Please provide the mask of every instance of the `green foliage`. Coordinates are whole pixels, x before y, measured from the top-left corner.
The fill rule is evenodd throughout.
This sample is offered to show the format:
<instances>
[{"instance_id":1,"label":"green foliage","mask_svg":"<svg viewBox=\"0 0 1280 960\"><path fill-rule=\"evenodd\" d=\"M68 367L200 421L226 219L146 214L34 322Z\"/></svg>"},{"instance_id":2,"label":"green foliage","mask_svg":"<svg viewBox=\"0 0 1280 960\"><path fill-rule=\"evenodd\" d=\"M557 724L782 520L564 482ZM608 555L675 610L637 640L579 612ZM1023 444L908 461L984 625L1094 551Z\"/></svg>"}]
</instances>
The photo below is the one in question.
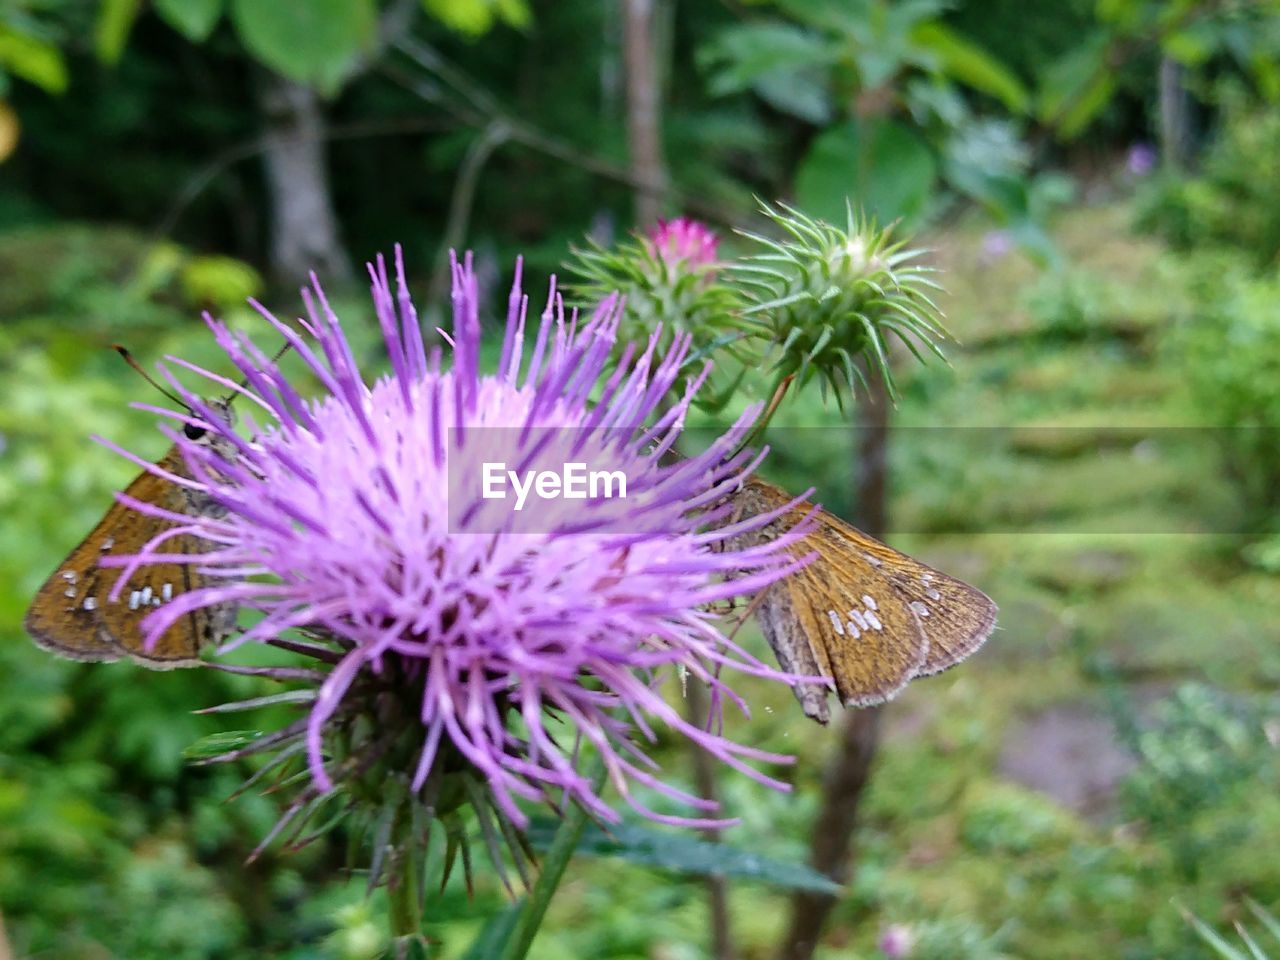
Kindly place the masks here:
<instances>
[{"instance_id":1,"label":"green foliage","mask_svg":"<svg viewBox=\"0 0 1280 960\"><path fill-rule=\"evenodd\" d=\"M960 830L961 840L978 853L1005 853L1020 855L1047 848L1070 839L1072 831L1070 822L1059 809L1035 793L1011 786L998 786L985 789L966 799Z\"/></svg>"},{"instance_id":2,"label":"green foliage","mask_svg":"<svg viewBox=\"0 0 1280 960\"><path fill-rule=\"evenodd\" d=\"M1280 503L1280 273L1256 277L1241 267L1238 255L1203 255L1186 263L1195 307L1168 343L1169 356L1180 366L1202 419L1220 429L1226 470L1256 523L1269 526Z\"/></svg>"},{"instance_id":3,"label":"green foliage","mask_svg":"<svg viewBox=\"0 0 1280 960\"><path fill-rule=\"evenodd\" d=\"M66 89L68 80L65 60L54 39L54 32L40 21L19 9L15 11L6 9L0 10L0 95L8 84L8 76L12 75L35 85L49 93L60 94Z\"/></svg>"},{"instance_id":4,"label":"green foliage","mask_svg":"<svg viewBox=\"0 0 1280 960\"><path fill-rule=\"evenodd\" d=\"M769 20L739 24L725 29L700 50L700 62L709 74L709 90L718 97L751 90L776 109L821 128L797 166L795 190L800 205L819 217L838 222L847 199L884 223L902 219L914 227L936 207L940 153L946 158L940 169L949 186L1001 207L1003 195L990 189L985 179L1017 178L1007 163L1001 174L977 173L984 162L1009 155L1007 139L994 151L989 144L977 168L970 162L974 140L991 131L974 118L958 91L963 88L992 98L1014 116L1026 112L1031 97L1015 73L941 18L942 4L872 2L849 4L834 0L780 2L775 5L793 21Z\"/></svg>"},{"instance_id":5,"label":"green foliage","mask_svg":"<svg viewBox=\"0 0 1280 960\"><path fill-rule=\"evenodd\" d=\"M1212 67L1230 61L1262 91L1280 91L1280 77L1273 62L1280 47L1280 33L1275 26L1274 11L1269 4L1216 5L1184 0L1110 0L1096 5L1094 23L1074 34L1074 41L1042 70L1035 115L1063 141L1077 137L1099 118L1123 87L1122 67L1141 53L1157 51L1194 71L1209 72Z\"/></svg>"},{"instance_id":6,"label":"green foliage","mask_svg":"<svg viewBox=\"0 0 1280 960\"><path fill-rule=\"evenodd\" d=\"M598 827L587 829L577 851L580 856L610 858L667 871L698 876L714 876L763 882L776 887L836 895L842 890L839 884L799 863L779 860L727 843L713 843L678 835L637 824L623 824L610 827L607 833ZM534 821L529 830L530 841L535 847L545 847L550 841L554 825L546 821Z\"/></svg>"},{"instance_id":7,"label":"green foliage","mask_svg":"<svg viewBox=\"0 0 1280 960\"><path fill-rule=\"evenodd\" d=\"M368 49L375 39L377 6L373 0L288 0L276 3L262 3L257 0L230 0L230 17L245 47L266 65L292 79L330 90L336 89L344 75L360 54Z\"/></svg>"},{"instance_id":8,"label":"green foliage","mask_svg":"<svg viewBox=\"0 0 1280 960\"><path fill-rule=\"evenodd\" d=\"M1127 781L1122 795L1129 814L1169 839L1179 867L1188 879L1195 879L1205 858L1221 846L1245 842L1251 830L1243 825L1211 826L1200 821L1203 813L1228 806L1243 795L1274 790L1280 782L1280 768L1267 726L1275 706L1226 697L1202 686L1187 685L1158 707L1151 728L1138 732L1133 743L1141 764Z\"/></svg>"},{"instance_id":9,"label":"green foliage","mask_svg":"<svg viewBox=\"0 0 1280 960\"><path fill-rule=\"evenodd\" d=\"M1139 213L1140 224L1156 231L1181 249L1218 244L1238 251L1240 258L1259 267L1280 264L1280 104L1253 101L1236 88L1227 88L1223 94L1224 116L1219 134L1208 149L1199 175L1185 180L1170 176L1159 177L1144 193Z\"/></svg>"},{"instance_id":10,"label":"green foliage","mask_svg":"<svg viewBox=\"0 0 1280 960\"><path fill-rule=\"evenodd\" d=\"M910 927L913 940L908 956L913 960L1007 960L1008 956L1001 948L1002 937L998 933L994 935L988 934L978 925L970 921L954 919L929 921Z\"/></svg>"},{"instance_id":11,"label":"green foliage","mask_svg":"<svg viewBox=\"0 0 1280 960\"><path fill-rule=\"evenodd\" d=\"M814 124L824 124L830 121L833 109L831 101L831 71L837 60L839 49L825 38L794 24L767 22L740 24L727 28L701 51L700 62L710 73L708 87L713 96L724 96L752 90L774 108Z\"/></svg>"},{"instance_id":12,"label":"green foliage","mask_svg":"<svg viewBox=\"0 0 1280 960\"><path fill-rule=\"evenodd\" d=\"M122 54L135 20L141 8L140 0L102 0L95 27L94 40L95 51L99 60L110 67L116 65Z\"/></svg>"},{"instance_id":13,"label":"green foliage","mask_svg":"<svg viewBox=\"0 0 1280 960\"><path fill-rule=\"evenodd\" d=\"M891 222L900 218L910 227L919 223L932 199L937 175L937 164L929 148L911 128L890 120L863 121L849 120L823 131L797 169L796 191L799 204L821 218L840 222L848 199L853 198L868 215L882 222Z\"/></svg>"},{"instance_id":14,"label":"green foliage","mask_svg":"<svg viewBox=\"0 0 1280 960\"><path fill-rule=\"evenodd\" d=\"M425 9L447 26L454 30L472 37L477 37L487 33L498 23L521 28L528 27L533 16L525 0L423 0Z\"/></svg>"},{"instance_id":15,"label":"green foliage","mask_svg":"<svg viewBox=\"0 0 1280 960\"><path fill-rule=\"evenodd\" d=\"M195 43L201 43L209 37L224 12L225 0L152 0L153 7L157 14L189 40Z\"/></svg>"},{"instance_id":16,"label":"green foliage","mask_svg":"<svg viewBox=\"0 0 1280 960\"><path fill-rule=\"evenodd\" d=\"M1203 941L1211 947L1217 955L1225 960L1266 960L1269 956L1245 926L1237 922L1236 931L1248 953L1238 949L1192 913L1185 913L1186 919ZM1272 939L1280 944L1280 920L1273 914L1250 900L1247 907L1264 931L1270 934Z\"/></svg>"},{"instance_id":17,"label":"green foliage","mask_svg":"<svg viewBox=\"0 0 1280 960\"><path fill-rule=\"evenodd\" d=\"M1096 277L1077 271L1068 270L1063 272L1047 272L1029 292L1027 298L1028 308L1033 318L1047 335L1067 339L1078 339L1097 331L1108 317L1107 291L1100 284Z\"/></svg>"}]
</instances>

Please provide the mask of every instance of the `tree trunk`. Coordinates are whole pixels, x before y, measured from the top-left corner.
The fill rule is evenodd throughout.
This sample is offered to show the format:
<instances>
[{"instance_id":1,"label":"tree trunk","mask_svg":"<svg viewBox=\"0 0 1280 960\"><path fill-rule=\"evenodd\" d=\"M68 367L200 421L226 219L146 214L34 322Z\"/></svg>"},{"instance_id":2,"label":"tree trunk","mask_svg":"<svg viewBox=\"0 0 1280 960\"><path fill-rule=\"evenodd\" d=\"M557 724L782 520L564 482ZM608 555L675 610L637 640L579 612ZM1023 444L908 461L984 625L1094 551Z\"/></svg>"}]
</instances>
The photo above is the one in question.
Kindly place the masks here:
<instances>
[{"instance_id":1,"label":"tree trunk","mask_svg":"<svg viewBox=\"0 0 1280 960\"><path fill-rule=\"evenodd\" d=\"M317 94L311 88L273 74L262 73L258 96L265 122L264 162L271 212L271 270L276 281L294 285L305 283L310 270L331 282L347 283L353 276L349 259L342 245L330 193L325 151L325 122Z\"/></svg>"},{"instance_id":2,"label":"tree trunk","mask_svg":"<svg viewBox=\"0 0 1280 960\"><path fill-rule=\"evenodd\" d=\"M656 54L654 24L655 0L623 0L623 42L626 77L627 125L631 174L636 184L635 201L636 226L643 230L652 227L662 212L661 200L668 186L661 144L661 86Z\"/></svg>"},{"instance_id":3,"label":"tree trunk","mask_svg":"<svg viewBox=\"0 0 1280 960\"><path fill-rule=\"evenodd\" d=\"M1171 170L1184 171L1189 168L1192 151L1191 99L1185 85L1185 68L1171 57L1163 57L1159 69L1159 134L1161 159Z\"/></svg>"},{"instance_id":4,"label":"tree trunk","mask_svg":"<svg viewBox=\"0 0 1280 960\"><path fill-rule=\"evenodd\" d=\"M840 731L840 740L824 774L821 806L811 832L809 863L813 869L845 885L853 874L854 838L861 798L868 783L879 740L881 707L872 707L847 711ZM890 404L882 379L868 375L871 386L870 395L857 406L856 445L858 455L854 467L857 501L853 522L868 534L883 538L887 525L887 460ZM777 952L778 960L809 960L817 948L828 917L837 900L832 896L802 891L793 896L787 933Z\"/></svg>"}]
</instances>

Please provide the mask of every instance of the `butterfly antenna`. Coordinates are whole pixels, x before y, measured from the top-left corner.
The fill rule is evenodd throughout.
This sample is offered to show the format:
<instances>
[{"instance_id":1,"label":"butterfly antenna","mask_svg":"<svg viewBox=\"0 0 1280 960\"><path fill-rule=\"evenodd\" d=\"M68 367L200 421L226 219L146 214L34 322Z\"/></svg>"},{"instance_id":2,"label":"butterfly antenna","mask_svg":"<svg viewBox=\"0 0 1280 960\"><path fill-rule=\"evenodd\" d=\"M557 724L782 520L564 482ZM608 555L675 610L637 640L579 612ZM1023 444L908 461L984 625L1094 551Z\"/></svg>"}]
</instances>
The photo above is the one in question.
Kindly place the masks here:
<instances>
[{"instance_id":1,"label":"butterfly antenna","mask_svg":"<svg viewBox=\"0 0 1280 960\"><path fill-rule=\"evenodd\" d=\"M227 396L223 402L226 406L230 405L238 393L247 389L248 383L248 377L242 377L237 385L238 389ZM270 362L275 364L287 353L291 346L290 341L286 340L273 356Z\"/></svg>"},{"instance_id":2,"label":"butterfly antenna","mask_svg":"<svg viewBox=\"0 0 1280 960\"><path fill-rule=\"evenodd\" d=\"M191 410L189 405L155 380L138 362L127 348L119 344L112 344L113 348L118 352L125 362L149 384L165 397L185 409Z\"/></svg>"}]
</instances>

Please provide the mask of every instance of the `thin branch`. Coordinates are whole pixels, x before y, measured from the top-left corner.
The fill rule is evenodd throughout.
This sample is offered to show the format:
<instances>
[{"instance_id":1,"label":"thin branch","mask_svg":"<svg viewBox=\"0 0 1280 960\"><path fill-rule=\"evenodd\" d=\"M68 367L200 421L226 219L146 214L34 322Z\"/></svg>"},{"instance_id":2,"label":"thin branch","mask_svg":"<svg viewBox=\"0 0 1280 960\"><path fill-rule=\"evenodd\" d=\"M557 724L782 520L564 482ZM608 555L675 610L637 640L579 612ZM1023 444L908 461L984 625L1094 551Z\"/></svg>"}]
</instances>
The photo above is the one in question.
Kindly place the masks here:
<instances>
[{"instance_id":1,"label":"thin branch","mask_svg":"<svg viewBox=\"0 0 1280 960\"><path fill-rule=\"evenodd\" d=\"M226 147L189 177L179 189L163 215L152 230L153 240L170 236L187 210L216 179L234 165L257 156L265 150L267 139L263 134ZM327 129L323 138L330 142L407 134L450 129L452 125L435 118L427 119L398 118L393 120L345 124Z\"/></svg>"},{"instance_id":2,"label":"thin branch","mask_svg":"<svg viewBox=\"0 0 1280 960\"><path fill-rule=\"evenodd\" d=\"M729 905L729 884L724 876L709 875L705 882L711 926L711 955L714 960L733 960L736 954L734 950ZM690 751L696 789L699 797L719 804L719 793L716 781L716 767L707 753L692 744ZM696 678L689 678L684 701L686 716L690 722L703 728L709 720L709 706L704 686ZM722 837L717 829L702 830L703 839L711 843L719 843Z\"/></svg>"},{"instance_id":3,"label":"thin branch","mask_svg":"<svg viewBox=\"0 0 1280 960\"><path fill-rule=\"evenodd\" d=\"M821 809L812 829L809 863L815 870L843 884L850 878L854 835L860 807L878 745L881 707L849 711L842 727L841 740L824 778ZM828 917L836 901L832 895L800 891L792 897L790 922L777 953L777 960L809 960L813 957Z\"/></svg>"},{"instance_id":4,"label":"thin branch","mask_svg":"<svg viewBox=\"0 0 1280 960\"><path fill-rule=\"evenodd\" d=\"M415 40L401 40L394 46L430 75L430 80L412 76L385 62L379 69L387 77L426 101L445 110L461 123L481 129L498 119L508 124L511 141L599 177L625 186L634 191L655 195L708 222L729 229L744 227L749 221L731 219L722 208L669 183L659 186L639 179L627 169L551 134L513 115L482 85L427 45ZM452 99L446 94L450 88L465 102Z\"/></svg>"},{"instance_id":5,"label":"thin branch","mask_svg":"<svg viewBox=\"0 0 1280 960\"><path fill-rule=\"evenodd\" d=\"M456 178L447 221L429 291L428 304L443 303L449 283L449 252L461 248L466 238L480 172L487 161L498 148L510 139L511 133L504 120L495 120L486 127L468 149Z\"/></svg>"}]
</instances>

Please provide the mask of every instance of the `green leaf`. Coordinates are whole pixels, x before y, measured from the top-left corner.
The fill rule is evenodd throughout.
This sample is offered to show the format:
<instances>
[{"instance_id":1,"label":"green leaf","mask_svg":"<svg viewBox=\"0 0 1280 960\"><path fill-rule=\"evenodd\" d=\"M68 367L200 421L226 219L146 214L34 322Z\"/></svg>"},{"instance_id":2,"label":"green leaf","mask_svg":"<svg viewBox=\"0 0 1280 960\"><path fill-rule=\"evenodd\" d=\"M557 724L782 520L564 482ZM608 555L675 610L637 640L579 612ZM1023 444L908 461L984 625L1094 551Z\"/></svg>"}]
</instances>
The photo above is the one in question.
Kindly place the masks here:
<instances>
[{"instance_id":1,"label":"green leaf","mask_svg":"<svg viewBox=\"0 0 1280 960\"><path fill-rule=\"evenodd\" d=\"M115 65L122 54L133 25L140 11L140 0L102 0L95 28L94 42L95 52L99 60L108 65Z\"/></svg>"},{"instance_id":2,"label":"green leaf","mask_svg":"<svg viewBox=\"0 0 1280 960\"><path fill-rule=\"evenodd\" d=\"M1106 61L1111 49L1109 37L1105 33L1099 32L1077 45L1067 54L1048 67L1043 75L1038 95L1037 114L1041 120L1054 127L1059 138L1067 139L1081 132L1109 101L1115 89L1114 71L1107 68Z\"/></svg>"},{"instance_id":3,"label":"green leaf","mask_svg":"<svg viewBox=\"0 0 1280 960\"><path fill-rule=\"evenodd\" d=\"M191 760L206 759L247 746L264 735L262 731L243 730L220 732L206 736L187 746L183 751L184 758Z\"/></svg>"},{"instance_id":4,"label":"green leaf","mask_svg":"<svg viewBox=\"0 0 1280 960\"><path fill-rule=\"evenodd\" d=\"M883 224L901 218L910 224L921 217L932 194L937 175L937 164L927 145L908 127L890 120L869 122L851 120L831 128L816 139L799 166L796 179L796 193L799 206L814 216L832 223L842 223L846 215L846 200Z\"/></svg>"},{"instance_id":5,"label":"green leaf","mask_svg":"<svg viewBox=\"0 0 1280 960\"><path fill-rule=\"evenodd\" d=\"M971 41L938 21L928 21L917 25L910 34L914 42L930 51L938 59L940 71L969 87L998 99L1012 112L1021 114L1028 111L1031 100L1029 92L1016 75L1003 64Z\"/></svg>"},{"instance_id":6,"label":"green leaf","mask_svg":"<svg viewBox=\"0 0 1280 960\"><path fill-rule=\"evenodd\" d=\"M843 890L840 885L803 864L781 861L723 843L713 843L680 833L666 832L635 824L624 824L611 827L608 833L594 825L588 826L577 849L579 855L597 857L614 857L632 863L696 876L718 876L760 881L781 888L835 894ZM545 819L535 819L527 832L534 849L544 849L555 831L556 822Z\"/></svg>"},{"instance_id":7,"label":"green leaf","mask_svg":"<svg viewBox=\"0 0 1280 960\"><path fill-rule=\"evenodd\" d=\"M65 63L61 51L53 45L37 38L19 32L0 23L0 67L9 72L53 94L60 94L66 90L68 79Z\"/></svg>"},{"instance_id":8,"label":"green leaf","mask_svg":"<svg viewBox=\"0 0 1280 960\"><path fill-rule=\"evenodd\" d=\"M1225 960L1250 960L1245 954L1231 945L1211 928L1197 917L1179 905L1185 919L1205 943L1211 947L1217 955Z\"/></svg>"},{"instance_id":9,"label":"green leaf","mask_svg":"<svg viewBox=\"0 0 1280 960\"><path fill-rule=\"evenodd\" d=\"M723 31L699 52L699 63L711 72L708 88L716 96L732 95L750 89L779 110L813 123L826 123L831 117L829 68L837 56L837 47L815 34L789 24L761 23L736 26Z\"/></svg>"},{"instance_id":10,"label":"green leaf","mask_svg":"<svg viewBox=\"0 0 1280 960\"><path fill-rule=\"evenodd\" d=\"M1203 33L1189 28L1174 33L1165 39L1162 45L1163 52L1176 61L1186 66L1195 67L1204 64L1214 53L1213 46Z\"/></svg>"},{"instance_id":11,"label":"green leaf","mask_svg":"<svg viewBox=\"0 0 1280 960\"><path fill-rule=\"evenodd\" d=\"M1271 936L1280 943L1280 920L1275 915L1264 909L1251 898L1246 898L1245 902L1247 907L1260 922Z\"/></svg>"},{"instance_id":12,"label":"green leaf","mask_svg":"<svg viewBox=\"0 0 1280 960\"><path fill-rule=\"evenodd\" d=\"M493 960L500 957L520 915L525 903L525 897L507 906L497 917L486 922L467 949L460 960Z\"/></svg>"},{"instance_id":13,"label":"green leaf","mask_svg":"<svg viewBox=\"0 0 1280 960\"><path fill-rule=\"evenodd\" d=\"M250 53L266 65L289 78L328 89L336 88L339 79L361 52L373 42L376 29L376 3L371 0L233 0L229 13L241 40Z\"/></svg>"},{"instance_id":14,"label":"green leaf","mask_svg":"<svg viewBox=\"0 0 1280 960\"><path fill-rule=\"evenodd\" d=\"M526 28L533 19L526 0L422 0L426 11L449 28L472 37L477 37L489 32L498 21L517 28Z\"/></svg>"},{"instance_id":15,"label":"green leaf","mask_svg":"<svg viewBox=\"0 0 1280 960\"><path fill-rule=\"evenodd\" d=\"M208 38L222 15L224 8L224 0L151 0L155 11L163 20L193 43L200 43Z\"/></svg>"}]
</instances>

